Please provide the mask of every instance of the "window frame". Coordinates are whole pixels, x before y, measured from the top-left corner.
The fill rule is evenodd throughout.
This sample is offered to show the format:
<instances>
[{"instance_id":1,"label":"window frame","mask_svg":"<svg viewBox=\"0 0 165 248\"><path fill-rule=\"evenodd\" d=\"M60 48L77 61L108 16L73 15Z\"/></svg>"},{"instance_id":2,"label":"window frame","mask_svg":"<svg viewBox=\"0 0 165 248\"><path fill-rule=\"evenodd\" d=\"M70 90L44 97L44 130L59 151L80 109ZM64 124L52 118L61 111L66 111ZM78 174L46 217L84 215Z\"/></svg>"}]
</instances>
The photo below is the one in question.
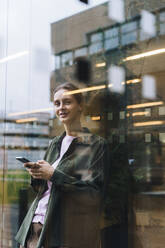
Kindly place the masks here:
<instances>
[{"instance_id":1,"label":"window frame","mask_svg":"<svg viewBox=\"0 0 165 248\"><path fill-rule=\"evenodd\" d=\"M137 20L138 19L134 19L125 23L121 24L120 29L120 44L122 47L133 44L137 43L139 40L139 19ZM122 37L126 36L130 34L132 35L133 32L136 32L136 40L132 41L131 39L131 42L123 43L122 42ZM125 32L122 32L122 27L125 25L131 24L132 23L136 23L136 29L132 29Z\"/></svg>"},{"instance_id":2,"label":"window frame","mask_svg":"<svg viewBox=\"0 0 165 248\"><path fill-rule=\"evenodd\" d=\"M66 51L62 53L61 53L60 57L61 55L61 68L65 68L66 67L74 65L73 64L73 51L71 50L67 51ZM67 59L63 64L63 56L66 56L67 54L71 54L71 58L69 60Z\"/></svg>"},{"instance_id":3,"label":"window frame","mask_svg":"<svg viewBox=\"0 0 165 248\"><path fill-rule=\"evenodd\" d=\"M89 44L88 49L88 53L89 55L93 55L101 52L104 50L104 39L103 30L98 30L100 31L96 31L89 34L88 35ZM102 38L94 41L92 41L91 37L94 35L98 35L96 34L101 34L102 37L100 37ZM93 46L97 46L99 43L101 46L101 48L99 49L97 49L93 52L91 52L92 45Z\"/></svg>"},{"instance_id":4,"label":"window frame","mask_svg":"<svg viewBox=\"0 0 165 248\"><path fill-rule=\"evenodd\" d=\"M116 49L120 46L120 26L118 25L116 25L109 28L106 28L104 31L104 50L106 51ZM117 46L109 48L106 48L105 45L106 41L115 40L113 39L118 38L118 42ZM109 36L111 37L106 37L105 33L109 30L110 31L114 29L117 29L117 34L115 35Z\"/></svg>"},{"instance_id":5,"label":"window frame","mask_svg":"<svg viewBox=\"0 0 165 248\"><path fill-rule=\"evenodd\" d=\"M165 10L162 10L162 11L158 13L158 25L159 29L158 27L159 31L159 35L165 35L165 29L163 34L161 31L161 24L164 24L165 27L165 16L164 17L164 21L160 19L162 13L164 13L164 16L165 14Z\"/></svg>"}]
</instances>

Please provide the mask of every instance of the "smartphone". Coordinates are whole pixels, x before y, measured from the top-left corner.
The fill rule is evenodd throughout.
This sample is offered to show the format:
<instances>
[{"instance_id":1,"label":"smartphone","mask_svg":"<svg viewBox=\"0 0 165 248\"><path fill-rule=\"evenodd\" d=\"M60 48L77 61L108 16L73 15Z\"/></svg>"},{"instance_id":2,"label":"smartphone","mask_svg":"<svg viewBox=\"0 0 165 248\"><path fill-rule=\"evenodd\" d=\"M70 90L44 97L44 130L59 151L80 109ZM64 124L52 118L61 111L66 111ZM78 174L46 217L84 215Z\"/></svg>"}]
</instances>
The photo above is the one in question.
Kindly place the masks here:
<instances>
[{"instance_id":1,"label":"smartphone","mask_svg":"<svg viewBox=\"0 0 165 248\"><path fill-rule=\"evenodd\" d=\"M16 159L23 163L31 162L31 161L23 157L16 157Z\"/></svg>"},{"instance_id":2,"label":"smartphone","mask_svg":"<svg viewBox=\"0 0 165 248\"><path fill-rule=\"evenodd\" d=\"M23 163L31 162L31 161L23 157L16 157L17 160ZM27 168L30 168L30 166L27 166Z\"/></svg>"}]
</instances>

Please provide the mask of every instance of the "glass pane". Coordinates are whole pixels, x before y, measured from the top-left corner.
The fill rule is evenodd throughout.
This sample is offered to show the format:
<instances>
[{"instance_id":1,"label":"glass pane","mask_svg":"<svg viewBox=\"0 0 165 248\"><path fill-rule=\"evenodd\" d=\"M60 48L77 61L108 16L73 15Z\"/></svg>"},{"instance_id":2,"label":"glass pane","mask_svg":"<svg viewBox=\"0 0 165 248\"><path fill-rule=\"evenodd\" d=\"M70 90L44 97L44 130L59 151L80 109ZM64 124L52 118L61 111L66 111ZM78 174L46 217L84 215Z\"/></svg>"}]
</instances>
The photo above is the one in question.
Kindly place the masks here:
<instances>
[{"instance_id":1,"label":"glass pane","mask_svg":"<svg viewBox=\"0 0 165 248\"><path fill-rule=\"evenodd\" d=\"M118 28L112 28L110 29L105 31L104 34L105 39L113 37L118 35Z\"/></svg>"},{"instance_id":2,"label":"glass pane","mask_svg":"<svg viewBox=\"0 0 165 248\"><path fill-rule=\"evenodd\" d=\"M90 37L91 42L99 41L103 40L102 39L103 34L101 33L95 33L97 34L92 34Z\"/></svg>"},{"instance_id":3,"label":"glass pane","mask_svg":"<svg viewBox=\"0 0 165 248\"><path fill-rule=\"evenodd\" d=\"M121 40L121 44L124 45L130 44L136 41L137 39L137 31L135 31L130 33L123 35L125 34L122 35Z\"/></svg>"},{"instance_id":4,"label":"glass pane","mask_svg":"<svg viewBox=\"0 0 165 248\"><path fill-rule=\"evenodd\" d=\"M69 66L67 65L72 65L73 61L72 55L73 57L72 52L68 52L66 53L65 53L61 55L62 67Z\"/></svg>"},{"instance_id":5,"label":"glass pane","mask_svg":"<svg viewBox=\"0 0 165 248\"><path fill-rule=\"evenodd\" d=\"M165 23L160 23L160 34L165 34Z\"/></svg>"},{"instance_id":6,"label":"glass pane","mask_svg":"<svg viewBox=\"0 0 165 248\"><path fill-rule=\"evenodd\" d=\"M137 22L134 21L134 22L127 23L122 25L121 27L121 31L122 33L126 33L131 31L135 31L133 30L137 29Z\"/></svg>"},{"instance_id":7,"label":"glass pane","mask_svg":"<svg viewBox=\"0 0 165 248\"><path fill-rule=\"evenodd\" d=\"M102 51L102 46L103 48L102 42L97 43L99 42L95 43L89 46L89 53L92 54Z\"/></svg>"},{"instance_id":8,"label":"glass pane","mask_svg":"<svg viewBox=\"0 0 165 248\"><path fill-rule=\"evenodd\" d=\"M161 12L159 15L159 17L160 21L164 22L165 20L165 12Z\"/></svg>"},{"instance_id":9,"label":"glass pane","mask_svg":"<svg viewBox=\"0 0 165 248\"><path fill-rule=\"evenodd\" d=\"M104 45L105 50L107 50L115 48L119 46L119 38L117 37L115 38L113 38L105 40Z\"/></svg>"},{"instance_id":10,"label":"glass pane","mask_svg":"<svg viewBox=\"0 0 165 248\"><path fill-rule=\"evenodd\" d=\"M83 48L82 48L75 50L75 55L74 53L75 57L77 57L87 55L87 48L85 47Z\"/></svg>"},{"instance_id":11,"label":"glass pane","mask_svg":"<svg viewBox=\"0 0 165 248\"><path fill-rule=\"evenodd\" d=\"M55 69L60 69L61 57L59 56L55 56Z\"/></svg>"},{"instance_id":12,"label":"glass pane","mask_svg":"<svg viewBox=\"0 0 165 248\"><path fill-rule=\"evenodd\" d=\"M115 1L116 5L112 18L109 8L113 9L113 1L58 0L54 1L0 0L0 190L0 248L26 247L35 227L39 228L36 247L98 248L164 248L165 240L165 107L165 58L164 54L165 14L165 1L133 1L129 0ZM158 36L148 42L147 37L139 29L139 21L134 20L145 9L158 16L159 22L156 26ZM33 170L26 170L23 164L15 158L19 156L27 158L39 166ZM124 8L125 21L120 23L117 17ZM66 82L64 92L56 88ZM15 240L15 236L21 226L21 231ZM54 64L51 69L52 56ZM26 223L22 225L25 216Z\"/></svg>"}]
</instances>

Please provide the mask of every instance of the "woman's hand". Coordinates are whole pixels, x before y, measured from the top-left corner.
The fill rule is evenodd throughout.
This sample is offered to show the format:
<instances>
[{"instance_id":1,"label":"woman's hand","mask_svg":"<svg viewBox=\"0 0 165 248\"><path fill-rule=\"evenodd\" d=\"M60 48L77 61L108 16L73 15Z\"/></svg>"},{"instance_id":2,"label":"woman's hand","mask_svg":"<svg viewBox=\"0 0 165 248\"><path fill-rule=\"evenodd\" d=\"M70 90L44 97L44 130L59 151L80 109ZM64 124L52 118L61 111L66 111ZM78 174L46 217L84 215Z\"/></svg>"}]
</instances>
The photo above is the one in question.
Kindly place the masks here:
<instances>
[{"instance_id":1,"label":"woman's hand","mask_svg":"<svg viewBox=\"0 0 165 248\"><path fill-rule=\"evenodd\" d=\"M29 162L24 164L24 165L27 169L27 170L32 177L36 179L41 179L50 180L50 179L52 176L54 172L54 168L47 162L43 160L38 160L38 161L34 163L35 162Z\"/></svg>"}]
</instances>

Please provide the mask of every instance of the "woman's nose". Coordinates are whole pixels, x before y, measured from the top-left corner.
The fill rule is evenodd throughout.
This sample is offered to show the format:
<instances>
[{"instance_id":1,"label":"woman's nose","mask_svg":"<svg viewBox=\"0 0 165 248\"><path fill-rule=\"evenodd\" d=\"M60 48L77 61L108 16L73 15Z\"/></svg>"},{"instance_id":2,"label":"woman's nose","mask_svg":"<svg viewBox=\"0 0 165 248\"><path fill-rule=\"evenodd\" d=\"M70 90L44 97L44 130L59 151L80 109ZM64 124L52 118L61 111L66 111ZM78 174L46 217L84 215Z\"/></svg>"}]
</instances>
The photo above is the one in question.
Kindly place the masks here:
<instances>
[{"instance_id":1,"label":"woman's nose","mask_svg":"<svg viewBox=\"0 0 165 248\"><path fill-rule=\"evenodd\" d=\"M65 107L64 103L62 102L61 101L59 108L60 109L64 109Z\"/></svg>"}]
</instances>

